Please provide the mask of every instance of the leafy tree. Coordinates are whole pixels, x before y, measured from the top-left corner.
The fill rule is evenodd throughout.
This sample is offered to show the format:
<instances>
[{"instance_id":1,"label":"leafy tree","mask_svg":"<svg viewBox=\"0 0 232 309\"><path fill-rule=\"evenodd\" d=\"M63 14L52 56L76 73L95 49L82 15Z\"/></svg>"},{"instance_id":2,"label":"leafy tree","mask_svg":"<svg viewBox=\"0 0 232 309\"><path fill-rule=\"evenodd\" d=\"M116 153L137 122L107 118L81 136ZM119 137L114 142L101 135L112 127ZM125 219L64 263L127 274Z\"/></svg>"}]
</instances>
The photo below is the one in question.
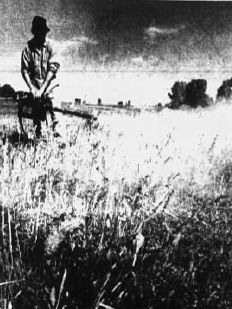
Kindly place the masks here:
<instances>
[{"instance_id":1,"label":"leafy tree","mask_svg":"<svg viewBox=\"0 0 232 309\"><path fill-rule=\"evenodd\" d=\"M8 84L6 84L1 87L0 88L0 95L3 97L14 97L15 93L15 90Z\"/></svg>"}]
</instances>

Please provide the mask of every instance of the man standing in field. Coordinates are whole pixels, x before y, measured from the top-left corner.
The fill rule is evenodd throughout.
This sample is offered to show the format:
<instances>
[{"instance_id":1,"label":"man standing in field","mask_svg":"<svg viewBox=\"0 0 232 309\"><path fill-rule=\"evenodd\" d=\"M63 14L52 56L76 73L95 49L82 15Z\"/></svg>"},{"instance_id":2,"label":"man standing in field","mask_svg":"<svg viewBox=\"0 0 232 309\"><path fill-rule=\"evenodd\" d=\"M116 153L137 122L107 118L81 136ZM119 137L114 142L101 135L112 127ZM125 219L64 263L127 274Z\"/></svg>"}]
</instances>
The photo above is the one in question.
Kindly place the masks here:
<instances>
[{"instance_id":1,"label":"man standing in field","mask_svg":"<svg viewBox=\"0 0 232 309\"><path fill-rule=\"evenodd\" d=\"M57 55L50 41L46 39L47 34L50 30L47 25L46 19L40 16L35 16L32 22L32 27L31 31L34 36L27 44L22 53L21 64L21 72L24 79L29 89L34 102L33 101L33 106L36 110L36 102L45 96L50 106L49 111L50 112L53 125L53 131L58 122L56 119L53 109L52 101L47 94L49 93L48 89L51 84L52 80L56 79L56 74L60 66L60 65L57 59ZM34 123L37 137L41 136L41 121L35 118Z\"/></svg>"}]
</instances>

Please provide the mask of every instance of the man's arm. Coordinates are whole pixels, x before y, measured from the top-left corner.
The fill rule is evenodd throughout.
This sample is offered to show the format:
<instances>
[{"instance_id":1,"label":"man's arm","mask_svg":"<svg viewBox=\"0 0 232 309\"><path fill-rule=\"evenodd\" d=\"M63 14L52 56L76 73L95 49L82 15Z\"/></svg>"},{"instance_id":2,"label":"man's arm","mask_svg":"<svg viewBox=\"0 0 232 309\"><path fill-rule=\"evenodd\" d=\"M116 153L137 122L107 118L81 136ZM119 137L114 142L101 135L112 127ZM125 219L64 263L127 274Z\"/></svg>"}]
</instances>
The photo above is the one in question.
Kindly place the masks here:
<instances>
[{"instance_id":1,"label":"man's arm","mask_svg":"<svg viewBox=\"0 0 232 309\"><path fill-rule=\"evenodd\" d=\"M22 76L28 87L30 91L33 95L35 98L37 90L35 86L32 83L29 75L26 71L22 71Z\"/></svg>"},{"instance_id":2,"label":"man's arm","mask_svg":"<svg viewBox=\"0 0 232 309\"><path fill-rule=\"evenodd\" d=\"M48 50L49 54L48 67L48 72L45 80L42 86L42 87L44 90L45 93L46 91L50 85L52 80L56 78L56 75L60 67L60 60L58 56L57 48L52 41L48 40Z\"/></svg>"},{"instance_id":3,"label":"man's arm","mask_svg":"<svg viewBox=\"0 0 232 309\"><path fill-rule=\"evenodd\" d=\"M27 48L25 48L22 53L21 62L21 72L22 76L28 87L33 96L35 97L37 90L37 89L33 84L30 78L29 71L29 57Z\"/></svg>"},{"instance_id":4,"label":"man's arm","mask_svg":"<svg viewBox=\"0 0 232 309\"><path fill-rule=\"evenodd\" d=\"M51 83L51 82L55 77L55 73L51 71L48 71L46 78L43 83L40 89L37 91L36 96L36 97L40 97L44 94Z\"/></svg>"},{"instance_id":5,"label":"man's arm","mask_svg":"<svg viewBox=\"0 0 232 309\"><path fill-rule=\"evenodd\" d=\"M43 83L37 94L37 96L42 96L46 91L50 85L52 80L56 78L57 71L59 70L60 66L59 60L57 56L56 48L54 48L54 46L49 40L48 43L48 50L49 54L48 67L48 72L46 78Z\"/></svg>"}]
</instances>

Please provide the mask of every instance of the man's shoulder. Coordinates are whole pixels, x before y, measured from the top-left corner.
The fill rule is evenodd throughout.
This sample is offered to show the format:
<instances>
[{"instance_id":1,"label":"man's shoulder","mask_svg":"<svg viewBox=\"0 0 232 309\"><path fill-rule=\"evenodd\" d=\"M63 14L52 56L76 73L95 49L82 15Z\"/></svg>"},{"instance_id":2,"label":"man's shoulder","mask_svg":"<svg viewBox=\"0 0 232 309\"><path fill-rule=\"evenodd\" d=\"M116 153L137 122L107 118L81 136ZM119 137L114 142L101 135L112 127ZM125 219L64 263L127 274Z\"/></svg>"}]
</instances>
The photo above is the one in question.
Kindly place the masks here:
<instances>
[{"instance_id":1,"label":"man's shoulder","mask_svg":"<svg viewBox=\"0 0 232 309\"><path fill-rule=\"evenodd\" d=\"M57 48L55 46L55 41L51 39L46 39L45 44L46 48L50 51L52 51Z\"/></svg>"},{"instance_id":2,"label":"man's shoulder","mask_svg":"<svg viewBox=\"0 0 232 309\"><path fill-rule=\"evenodd\" d=\"M37 48L36 47L36 46L34 41L33 38L27 42L24 48L24 51L32 51ZM46 41L45 41L43 46L48 50L51 51L54 49L54 41L50 39L46 39Z\"/></svg>"},{"instance_id":3,"label":"man's shoulder","mask_svg":"<svg viewBox=\"0 0 232 309\"><path fill-rule=\"evenodd\" d=\"M23 51L28 52L32 51L34 47L33 40L32 38L31 40L27 41L27 42L23 50Z\"/></svg>"}]
</instances>

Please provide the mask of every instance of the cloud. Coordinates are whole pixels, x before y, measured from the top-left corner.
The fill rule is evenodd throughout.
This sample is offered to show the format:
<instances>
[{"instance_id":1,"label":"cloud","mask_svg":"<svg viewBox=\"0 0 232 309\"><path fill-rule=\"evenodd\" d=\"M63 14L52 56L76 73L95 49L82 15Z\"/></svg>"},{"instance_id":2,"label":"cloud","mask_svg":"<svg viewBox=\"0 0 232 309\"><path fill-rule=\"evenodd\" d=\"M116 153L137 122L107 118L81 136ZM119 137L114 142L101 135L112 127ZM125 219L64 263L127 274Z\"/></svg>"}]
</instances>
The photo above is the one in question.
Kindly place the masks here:
<instances>
[{"instance_id":1,"label":"cloud","mask_svg":"<svg viewBox=\"0 0 232 309\"><path fill-rule=\"evenodd\" d=\"M71 65L81 64L81 60L79 56L79 52L81 48L85 48L87 46L94 46L98 44L97 40L83 35L79 36L75 36L69 40L57 40L49 39L52 43L54 47L58 54L59 61L60 61L63 69L67 68ZM0 71L20 71L21 61L21 51L15 51L13 52L5 53L0 53L0 58L1 66Z\"/></svg>"},{"instance_id":2,"label":"cloud","mask_svg":"<svg viewBox=\"0 0 232 309\"><path fill-rule=\"evenodd\" d=\"M93 45L97 45L98 44L97 40L95 40L89 37L82 35L81 36L77 36L72 38L68 40L53 40L54 44L60 53L62 53L66 51L71 47L74 47L79 48L87 44Z\"/></svg>"},{"instance_id":3,"label":"cloud","mask_svg":"<svg viewBox=\"0 0 232 309\"><path fill-rule=\"evenodd\" d=\"M165 27L154 25L154 21L150 26L144 29L144 33L145 37L151 39L149 40L153 41L159 36L163 36L174 35L178 33L182 30L186 28L187 27L183 25L176 27Z\"/></svg>"},{"instance_id":4,"label":"cloud","mask_svg":"<svg viewBox=\"0 0 232 309\"><path fill-rule=\"evenodd\" d=\"M82 60L80 56L80 51L85 48L90 47L91 49L98 44L98 41L92 38L82 35L78 36L76 36L68 40L62 40L58 41L53 40L55 48L57 49L58 53L62 66L63 67L67 69L71 66L79 65L80 64Z\"/></svg>"},{"instance_id":5,"label":"cloud","mask_svg":"<svg viewBox=\"0 0 232 309\"><path fill-rule=\"evenodd\" d=\"M158 57L157 57L153 55L149 55L149 56L145 58L141 55L140 56L131 58L130 61L131 64L140 67L154 67L159 65L159 61Z\"/></svg>"},{"instance_id":6,"label":"cloud","mask_svg":"<svg viewBox=\"0 0 232 309\"><path fill-rule=\"evenodd\" d=\"M97 45L98 43L98 41L83 35L81 36L79 36L74 39L79 42L81 44L86 44Z\"/></svg>"}]
</instances>

